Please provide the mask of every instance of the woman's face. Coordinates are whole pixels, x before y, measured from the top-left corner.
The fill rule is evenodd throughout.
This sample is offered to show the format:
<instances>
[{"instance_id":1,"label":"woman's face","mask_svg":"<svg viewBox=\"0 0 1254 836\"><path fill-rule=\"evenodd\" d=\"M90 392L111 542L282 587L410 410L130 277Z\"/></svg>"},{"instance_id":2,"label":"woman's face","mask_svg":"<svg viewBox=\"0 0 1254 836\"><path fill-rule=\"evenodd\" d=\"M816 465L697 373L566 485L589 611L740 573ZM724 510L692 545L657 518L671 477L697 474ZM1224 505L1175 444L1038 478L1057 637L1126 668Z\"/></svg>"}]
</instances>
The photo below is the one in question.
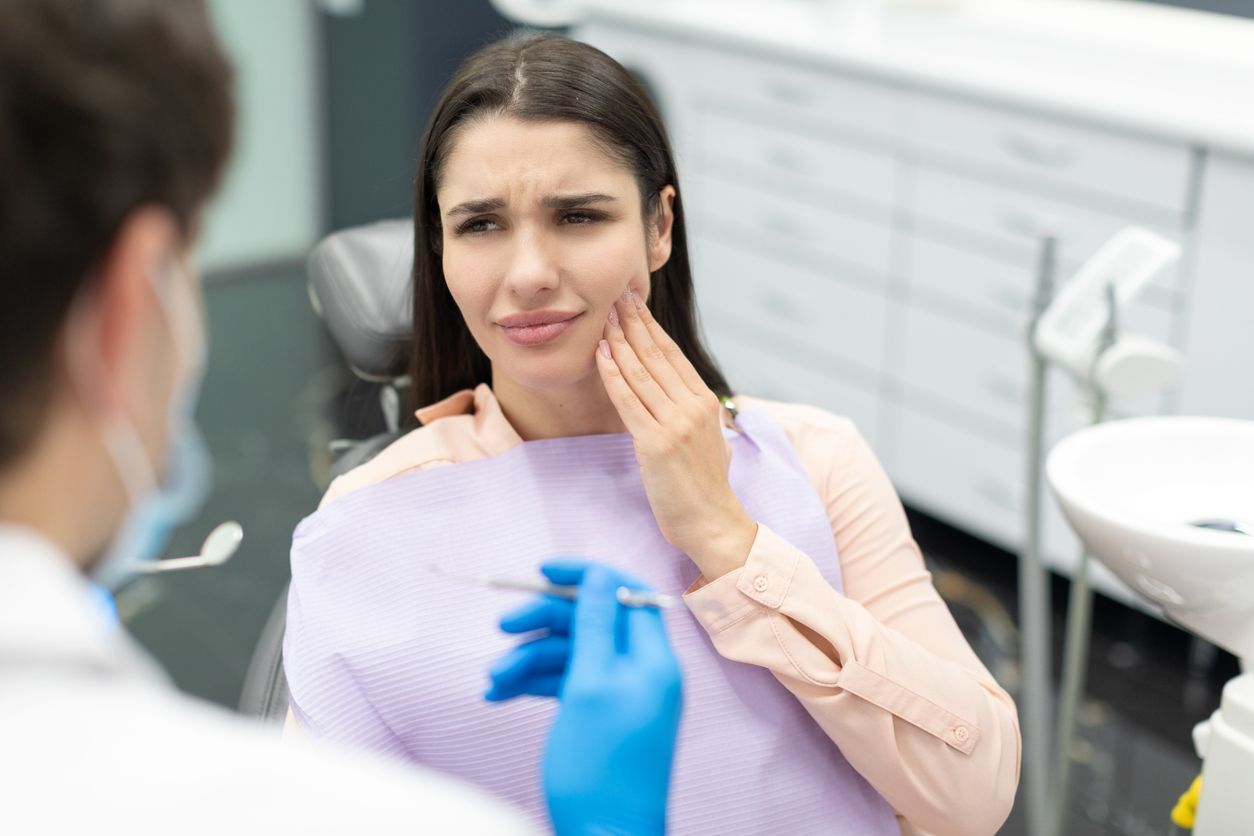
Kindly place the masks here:
<instances>
[{"instance_id":1,"label":"woman's face","mask_svg":"<svg viewBox=\"0 0 1254 836\"><path fill-rule=\"evenodd\" d=\"M455 136L436 193L443 229L443 268L446 282L474 338L492 362L494 377L503 374L528 389L552 389L573 386L596 374L594 355L612 304L630 287L647 299L650 273L664 265L670 254L672 186L662 190L662 210L647 234L634 173L600 147L587 127L574 122L528 122L501 116L469 124Z\"/></svg>"}]
</instances>

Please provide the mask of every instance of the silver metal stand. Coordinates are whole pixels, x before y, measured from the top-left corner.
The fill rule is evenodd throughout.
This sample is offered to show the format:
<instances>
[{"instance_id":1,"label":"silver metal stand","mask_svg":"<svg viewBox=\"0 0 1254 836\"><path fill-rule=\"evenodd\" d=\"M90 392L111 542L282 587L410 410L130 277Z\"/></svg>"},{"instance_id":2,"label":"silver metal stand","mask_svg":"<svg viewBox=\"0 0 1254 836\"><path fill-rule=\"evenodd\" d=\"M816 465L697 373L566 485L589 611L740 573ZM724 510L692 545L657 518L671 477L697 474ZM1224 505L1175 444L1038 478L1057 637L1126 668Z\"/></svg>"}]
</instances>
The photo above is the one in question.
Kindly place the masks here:
<instances>
[{"instance_id":1,"label":"silver metal stand","mask_svg":"<svg viewBox=\"0 0 1254 836\"><path fill-rule=\"evenodd\" d=\"M1059 741L1053 790L1053 810L1051 834L1065 836L1065 820L1070 790L1071 746L1075 736L1075 720L1079 701L1084 692L1090 643L1093 594L1089 578L1090 554L1082 547L1070 587L1057 732ZM1115 344L1118 334L1118 310L1114 287L1107 286L1107 319L1094 360L1095 365L1106 350ZM1092 403L1091 424L1100 424L1106 417L1107 397L1098 384L1093 382L1090 388ZM1091 378L1096 381L1096 373Z\"/></svg>"},{"instance_id":2,"label":"silver metal stand","mask_svg":"<svg viewBox=\"0 0 1254 836\"><path fill-rule=\"evenodd\" d=\"M1041 501L1047 361L1036 349L1034 337L1038 320L1053 299L1057 243L1054 237L1043 238L1028 340L1031 363L1027 445L1026 538L1020 558L1018 575L1022 678L1022 730L1027 829L1030 836L1046 836L1049 831L1049 798L1051 659L1051 636L1048 575L1040 556L1042 505Z\"/></svg>"}]
</instances>

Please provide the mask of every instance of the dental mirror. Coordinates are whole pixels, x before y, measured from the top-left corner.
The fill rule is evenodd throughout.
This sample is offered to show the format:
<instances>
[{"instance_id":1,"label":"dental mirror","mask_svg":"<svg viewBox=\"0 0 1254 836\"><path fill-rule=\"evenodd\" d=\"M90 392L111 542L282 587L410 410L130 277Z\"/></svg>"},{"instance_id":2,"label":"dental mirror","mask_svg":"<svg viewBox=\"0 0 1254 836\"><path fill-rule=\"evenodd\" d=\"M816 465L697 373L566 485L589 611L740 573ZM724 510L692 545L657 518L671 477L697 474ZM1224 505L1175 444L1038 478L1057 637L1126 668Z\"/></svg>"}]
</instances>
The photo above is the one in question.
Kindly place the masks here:
<instances>
[{"instance_id":1,"label":"dental mirror","mask_svg":"<svg viewBox=\"0 0 1254 836\"><path fill-rule=\"evenodd\" d=\"M220 524L211 531L204 541L199 555L161 560L138 567L138 571L145 574L154 574L172 571L221 565L231 558L238 550L243 538L242 526L236 521L228 521Z\"/></svg>"}]
</instances>

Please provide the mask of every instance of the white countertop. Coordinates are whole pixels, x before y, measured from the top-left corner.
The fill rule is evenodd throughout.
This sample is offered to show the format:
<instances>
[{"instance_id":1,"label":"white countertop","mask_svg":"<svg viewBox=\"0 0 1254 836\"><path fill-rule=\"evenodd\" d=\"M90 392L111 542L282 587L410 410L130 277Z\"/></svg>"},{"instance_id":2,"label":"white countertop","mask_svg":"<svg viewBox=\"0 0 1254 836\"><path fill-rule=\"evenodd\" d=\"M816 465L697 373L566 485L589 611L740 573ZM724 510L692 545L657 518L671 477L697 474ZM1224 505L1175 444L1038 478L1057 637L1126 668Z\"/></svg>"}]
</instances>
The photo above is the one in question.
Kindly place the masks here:
<instances>
[{"instance_id":1,"label":"white countertop","mask_svg":"<svg viewBox=\"0 0 1254 836\"><path fill-rule=\"evenodd\" d=\"M1254 157L1254 20L1176 9L1128 0L903 0L889 3L879 24L846 31L823 0L589 0L585 17L588 23L603 22L666 33L688 40L716 43L933 91L942 91Z\"/></svg>"}]
</instances>

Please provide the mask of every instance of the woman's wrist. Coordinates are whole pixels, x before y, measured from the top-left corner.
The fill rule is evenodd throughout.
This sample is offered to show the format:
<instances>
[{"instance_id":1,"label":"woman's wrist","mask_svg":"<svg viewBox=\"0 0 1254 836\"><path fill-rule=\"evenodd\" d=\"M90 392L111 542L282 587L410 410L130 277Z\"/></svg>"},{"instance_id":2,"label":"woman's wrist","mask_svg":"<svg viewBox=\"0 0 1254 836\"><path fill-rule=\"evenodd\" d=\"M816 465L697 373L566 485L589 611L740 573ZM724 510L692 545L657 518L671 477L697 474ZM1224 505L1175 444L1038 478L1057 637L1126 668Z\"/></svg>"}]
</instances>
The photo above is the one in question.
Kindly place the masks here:
<instances>
[{"instance_id":1,"label":"woman's wrist","mask_svg":"<svg viewBox=\"0 0 1254 836\"><path fill-rule=\"evenodd\" d=\"M744 566L757 536L758 524L742 510L707 529L692 542L680 547L698 567L707 581L712 581Z\"/></svg>"}]
</instances>

